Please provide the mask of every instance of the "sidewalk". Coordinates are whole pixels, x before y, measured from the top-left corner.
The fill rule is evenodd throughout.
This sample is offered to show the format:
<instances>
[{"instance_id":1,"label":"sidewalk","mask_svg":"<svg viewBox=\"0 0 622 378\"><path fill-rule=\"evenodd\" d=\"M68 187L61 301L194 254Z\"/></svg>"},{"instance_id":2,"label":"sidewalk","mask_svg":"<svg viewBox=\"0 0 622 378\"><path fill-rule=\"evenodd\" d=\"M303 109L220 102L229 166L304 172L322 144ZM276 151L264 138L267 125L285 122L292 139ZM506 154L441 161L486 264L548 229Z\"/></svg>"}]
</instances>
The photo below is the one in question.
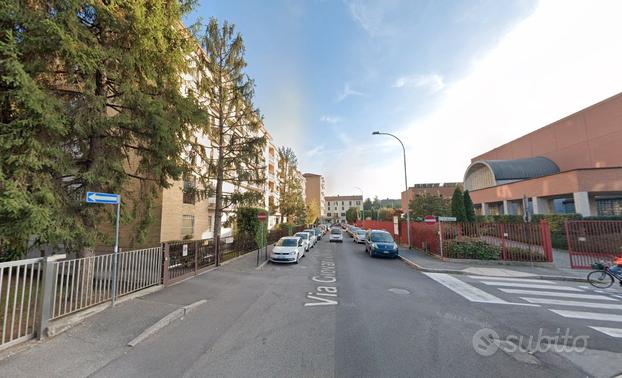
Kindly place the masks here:
<instances>
[{"instance_id":1,"label":"sidewalk","mask_svg":"<svg viewBox=\"0 0 622 378\"><path fill-rule=\"evenodd\" d=\"M436 257L416 249L410 250L406 248L400 248L400 258L406 263L419 270L427 272L447 273L454 274L465 274L502 277L513 277L536 278L567 281L573 281L584 282L587 274L587 271L574 270L561 268L552 264L551 266L536 266L508 264L486 261L473 260L472 262L464 262L444 261Z\"/></svg>"},{"instance_id":2,"label":"sidewalk","mask_svg":"<svg viewBox=\"0 0 622 378\"><path fill-rule=\"evenodd\" d=\"M143 331L168 314L185 306L207 298L209 303L234 301L239 297L250 297L258 295L250 289L246 292L237 292L234 288L236 283L256 271L256 251L226 262L221 266L205 273L150 294L120 303L86 319L81 323L50 339L30 342L17 348L0 360L1 376L20 377L44 376L49 377L84 377L99 371L132 350L127 344ZM220 311L207 304L197 311ZM249 300L238 301L243 304Z\"/></svg>"}]
</instances>

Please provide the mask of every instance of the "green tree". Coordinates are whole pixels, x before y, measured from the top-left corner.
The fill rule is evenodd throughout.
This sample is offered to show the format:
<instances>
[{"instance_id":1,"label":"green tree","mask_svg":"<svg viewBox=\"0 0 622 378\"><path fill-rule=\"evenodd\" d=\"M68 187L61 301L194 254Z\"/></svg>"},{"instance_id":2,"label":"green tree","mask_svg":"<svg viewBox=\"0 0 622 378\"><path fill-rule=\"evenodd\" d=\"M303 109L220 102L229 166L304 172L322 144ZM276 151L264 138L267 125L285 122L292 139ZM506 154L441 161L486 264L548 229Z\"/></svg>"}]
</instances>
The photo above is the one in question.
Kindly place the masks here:
<instances>
[{"instance_id":1,"label":"green tree","mask_svg":"<svg viewBox=\"0 0 622 378\"><path fill-rule=\"evenodd\" d=\"M359 212L359 208L355 207L350 207L346 212L346 221L351 224L357 221L358 220Z\"/></svg>"},{"instance_id":2,"label":"green tree","mask_svg":"<svg viewBox=\"0 0 622 378\"><path fill-rule=\"evenodd\" d=\"M395 210L392 208L385 207L378 210L378 219L381 220L388 221L392 221L395 214Z\"/></svg>"},{"instance_id":3,"label":"green tree","mask_svg":"<svg viewBox=\"0 0 622 378\"><path fill-rule=\"evenodd\" d=\"M278 151L279 159L279 208L283 218L287 218L304 210L305 207L304 202L302 186L297 169L297 158L293 150L288 147L281 146Z\"/></svg>"},{"instance_id":4,"label":"green tree","mask_svg":"<svg viewBox=\"0 0 622 378\"><path fill-rule=\"evenodd\" d=\"M462 222L466 221L465 206L463 194L460 188L456 187L452 196L451 203L451 210L452 216L456 217L458 222Z\"/></svg>"},{"instance_id":5,"label":"green tree","mask_svg":"<svg viewBox=\"0 0 622 378\"><path fill-rule=\"evenodd\" d=\"M476 217L475 215L475 211L473 202L471 198L468 190L463 191L463 198L465 210L465 220L468 222L475 222Z\"/></svg>"},{"instance_id":6,"label":"green tree","mask_svg":"<svg viewBox=\"0 0 622 378\"><path fill-rule=\"evenodd\" d=\"M140 237L151 219L151 206L159 187L166 187L190 168L182 153L192 148L191 139L196 125L204 121L194 96L182 94L181 72L189 72L188 57L196 46L187 33L181 32L180 19L191 10L191 1L131 1L87 2L76 0L54 1L33 0L28 2L8 1L0 7L0 172L0 252L4 259L17 257L24 253L29 240L54 246L62 244L66 250L91 254L93 245L106 238L97 232L98 225L111 220L110 207L84 204L85 191L102 191L122 194L123 218L137 226L136 232Z\"/></svg>"},{"instance_id":7,"label":"green tree","mask_svg":"<svg viewBox=\"0 0 622 378\"><path fill-rule=\"evenodd\" d=\"M246 65L244 57L245 49L241 35L235 32L235 27L225 21L221 26L216 19L211 18L200 41L207 58L198 60L200 72L209 73L201 75L196 84L198 97L204 99L203 109L211 121L203 130L212 142L214 158L209 160L209 168L206 176L215 181L215 212L214 237L219 239L221 231L221 217L224 210L235 205L247 205L260 203L263 198L263 192L255 190L242 191L238 188L251 186L260 187L265 183L265 166L261 158L266 142L266 136L262 128L262 120L258 110L253 106L254 82L243 72ZM226 182L234 184L234 192L225 192L222 185Z\"/></svg>"},{"instance_id":8,"label":"green tree","mask_svg":"<svg viewBox=\"0 0 622 378\"><path fill-rule=\"evenodd\" d=\"M419 196L415 196L409 204L409 209L411 213L411 217L423 217L428 215L441 216L446 216L450 215L450 205L449 200L443 197L426 194Z\"/></svg>"},{"instance_id":9,"label":"green tree","mask_svg":"<svg viewBox=\"0 0 622 378\"><path fill-rule=\"evenodd\" d=\"M372 209L372 203L369 197L364 201L363 206L364 210L368 211Z\"/></svg>"}]
</instances>

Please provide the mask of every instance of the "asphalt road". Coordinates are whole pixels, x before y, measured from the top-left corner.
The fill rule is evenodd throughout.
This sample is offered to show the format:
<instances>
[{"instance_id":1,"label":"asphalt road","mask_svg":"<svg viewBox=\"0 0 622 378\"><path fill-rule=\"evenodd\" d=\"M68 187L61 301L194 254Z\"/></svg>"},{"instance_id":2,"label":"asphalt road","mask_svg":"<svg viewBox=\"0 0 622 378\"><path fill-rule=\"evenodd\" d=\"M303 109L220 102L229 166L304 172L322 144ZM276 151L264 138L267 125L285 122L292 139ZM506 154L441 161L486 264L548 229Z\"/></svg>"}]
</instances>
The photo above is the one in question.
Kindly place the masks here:
<instances>
[{"instance_id":1,"label":"asphalt road","mask_svg":"<svg viewBox=\"0 0 622 378\"><path fill-rule=\"evenodd\" d=\"M433 278L412 269L398 259L373 259L364 253L364 248L345 236L344 243L329 243L326 237L296 265L267 264L262 270L255 270L252 255L247 265L235 263L133 302L155 309L164 302L168 306L189 304L199 298L207 299L207 303L132 349L123 344L136 335L120 335L113 341L103 340L107 327L123 329L119 321L106 320L113 312L29 351L20 357L0 363L0 371L8 375L38 375L115 377L120 376L169 377L173 376L258 377L553 377L613 376L620 371L611 370L611 361L620 360L621 341L587 328L584 320L560 317L544 306L524 306L524 300L467 276L450 276L467 288L466 295L475 295L472 288L494 294L499 303L475 302L439 283L439 277ZM588 335L588 350L584 353L541 351L530 353L518 351L502 340L515 340L522 335L524 347L529 336L554 335L558 328L569 329L573 337ZM474 345L474 336L484 328L494 331L496 339L476 338L479 354ZM72 356L59 356L59 351L82 342L83 354L74 350Z\"/></svg>"}]
</instances>

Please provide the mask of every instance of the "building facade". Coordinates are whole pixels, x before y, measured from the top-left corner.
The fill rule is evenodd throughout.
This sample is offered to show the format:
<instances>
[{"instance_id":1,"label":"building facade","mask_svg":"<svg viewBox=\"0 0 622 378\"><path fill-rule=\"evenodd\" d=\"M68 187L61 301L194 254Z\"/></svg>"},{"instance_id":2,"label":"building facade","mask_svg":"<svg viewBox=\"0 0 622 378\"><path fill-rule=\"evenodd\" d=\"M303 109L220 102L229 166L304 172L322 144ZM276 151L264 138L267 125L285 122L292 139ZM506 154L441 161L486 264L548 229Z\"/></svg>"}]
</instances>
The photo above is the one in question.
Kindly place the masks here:
<instances>
[{"instance_id":1,"label":"building facade","mask_svg":"<svg viewBox=\"0 0 622 378\"><path fill-rule=\"evenodd\" d=\"M335 196L325 196L326 217L332 222L346 223L346 212L349 208L356 207L361 215L363 212L363 195L348 195L342 196L339 195Z\"/></svg>"},{"instance_id":2,"label":"building facade","mask_svg":"<svg viewBox=\"0 0 622 378\"><path fill-rule=\"evenodd\" d=\"M464 175L465 189L469 190L477 211L481 214L511 214L520 215L527 211L536 214L559 213L577 213L586 216L622 216L622 97L621 93L519 138L473 158Z\"/></svg>"},{"instance_id":3,"label":"building facade","mask_svg":"<svg viewBox=\"0 0 622 378\"><path fill-rule=\"evenodd\" d=\"M404 214L408 211L408 207L411 201L416 197L424 195L429 195L448 198L451 198L456 187L462 188L462 183L458 182L449 182L447 183L427 183L415 184L406 191L401 192L401 207Z\"/></svg>"},{"instance_id":4,"label":"building facade","mask_svg":"<svg viewBox=\"0 0 622 378\"><path fill-rule=\"evenodd\" d=\"M305 204L308 206L315 206L318 211L321 220L326 214L326 210L324 201L325 197L325 184L324 177L320 175L312 173L304 173L303 176L305 179Z\"/></svg>"}]
</instances>

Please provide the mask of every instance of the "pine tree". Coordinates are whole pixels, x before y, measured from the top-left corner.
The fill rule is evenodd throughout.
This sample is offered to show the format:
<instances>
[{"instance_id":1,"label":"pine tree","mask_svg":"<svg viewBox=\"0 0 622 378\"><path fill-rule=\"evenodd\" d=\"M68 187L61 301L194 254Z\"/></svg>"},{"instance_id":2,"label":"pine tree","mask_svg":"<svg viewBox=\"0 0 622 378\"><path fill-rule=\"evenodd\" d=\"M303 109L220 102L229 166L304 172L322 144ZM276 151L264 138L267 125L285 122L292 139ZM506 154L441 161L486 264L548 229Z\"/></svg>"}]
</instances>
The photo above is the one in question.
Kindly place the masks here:
<instances>
[{"instance_id":1,"label":"pine tree","mask_svg":"<svg viewBox=\"0 0 622 378\"><path fill-rule=\"evenodd\" d=\"M0 8L0 185L0 246L3 255L17 256L24 252L29 239L42 244L63 245L66 251L92 252L90 248L104 237L97 233L97 225L110 220L110 207L83 204L85 191L100 191L120 193L125 205L132 203L133 207L124 206L124 218L144 229L150 220L150 206L158 188L167 186L188 168L181 154L188 145L188 137L201 117L196 99L181 93L181 73L188 70L187 57L194 47L189 36L181 31L180 18L190 10L190 2L173 0L157 2L139 1L84 2L76 0L54 1L33 0L26 2L9 1ZM128 190L131 179L139 182L133 191Z\"/></svg>"},{"instance_id":2,"label":"pine tree","mask_svg":"<svg viewBox=\"0 0 622 378\"><path fill-rule=\"evenodd\" d=\"M289 220L289 217L304 210L304 202L301 183L298 176L297 169L297 158L293 150L288 147L281 146L278 151L279 157L279 209L283 218Z\"/></svg>"},{"instance_id":3,"label":"pine tree","mask_svg":"<svg viewBox=\"0 0 622 378\"><path fill-rule=\"evenodd\" d=\"M246 66L244 44L241 35L235 32L235 27L226 21L220 26L217 19L211 18L200 41L206 55L205 59L199 59L199 72L204 73L197 84L197 95L204 101L203 108L212 122L203 130L212 142L214 158L209 161L208 175L215 183L215 209L214 238L219 239L221 231L223 210L236 205L252 205L260 203L264 193L258 190L241 190L245 187L261 187L265 182L265 165L262 158L267 139L262 127L262 119L258 110L253 106L254 82L243 71ZM225 192L222 185L226 182L233 185L233 191Z\"/></svg>"},{"instance_id":4,"label":"pine tree","mask_svg":"<svg viewBox=\"0 0 622 378\"><path fill-rule=\"evenodd\" d=\"M471 198L468 190L465 190L463 194L463 198L465 210L465 217L467 222L475 222L476 217L475 216L475 212L474 205Z\"/></svg>"},{"instance_id":5,"label":"pine tree","mask_svg":"<svg viewBox=\"0 0 622 378\"><path fill-rule=\"evenodd\" d=\"M452 216L456 217L458 222L464 222L466 219L465 208L463 194L460 188L456 187L452 196L451 203L451 210Z\"/></svg>"}]
</instances>

